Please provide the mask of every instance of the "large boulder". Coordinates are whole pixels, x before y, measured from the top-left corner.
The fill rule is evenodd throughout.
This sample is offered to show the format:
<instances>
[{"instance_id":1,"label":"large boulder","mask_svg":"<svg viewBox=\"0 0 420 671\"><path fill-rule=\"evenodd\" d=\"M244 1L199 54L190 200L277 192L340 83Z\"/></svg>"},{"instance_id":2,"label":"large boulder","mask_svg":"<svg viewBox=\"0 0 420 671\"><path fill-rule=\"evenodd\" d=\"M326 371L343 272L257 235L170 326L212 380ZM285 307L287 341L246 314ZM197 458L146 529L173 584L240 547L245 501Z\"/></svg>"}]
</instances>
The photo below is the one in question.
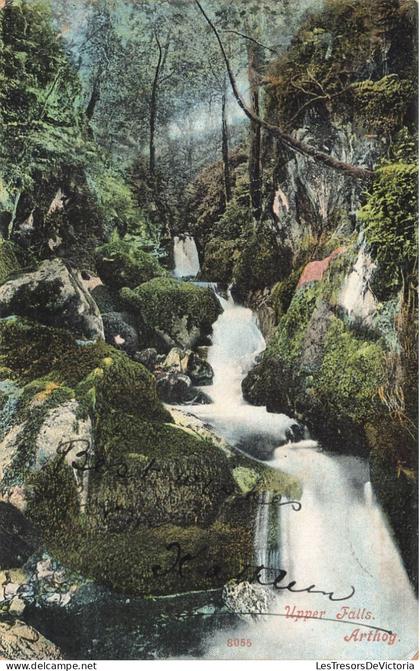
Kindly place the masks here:
<instances>
[{"instance_id":1,"label":"large boulder","mask_svg":"<svg viewBox=\"0 0 420 671\"><path fill-rule=\"evenodd\" d=\"M129 242L122 240L108 243L99 247L96 251L96 263L99 274L104 283L115 289L126 287L134 288L140 284L165 273L155 257Z\"/></svg>"},{"instance_id":2,"label":"large boulder","mask_svg":"<svg viewBox=\"0 0 420 671\"><path fill-rule=\"evenodd\" d=\"M54 383L45 383L21 411L21 423L13 425L5 435L0 448L0 493L22 511L26 510L29 491L25 485L28 476L44 468L61 454L63 453L65 462L71 466L75 465L74 476L79 486L79 503L82 510L86 504L89 471L80 471L77 467L86 460L86 454L90 453L93 445L93 431L90 417L81 418L81 405L74 398L60 403L64 390ZM2 505L0 501L0 540L2 528ZM0 566L2 555L0 550ZM11 514L9 510L8 520Z\"/></svg>"},{"instance_id":3,"label":"large boulder","mask_svg":"<svg viewBox=\"0 0 420 671\"><path fill-rule=\"evenodd\" d=\"M211 332L212 325L216 320L221 311L221 307L213 291L207 288L199 287L191 283L177 281L170 278L156 278L139 286L134 290L127 288L122 289L121 295L131 310L135 313L146 329L149 329L160 348L166 351L173 347L179 347L183 349L191 348Z\"/></svg>"},{"instance_id":4,"label":"large boulder","mask_svg":"<svg viewBox=\"0 0 420 671\"><path fill-rule=\"evenodd\" d=\"M76 271L68 268L62 260L56 259L43 261L35 271L22 274L8 281L0 287L0 317L16 315L35 319L45 325L63 327L69 330L79 337L93 340L105 338L102 320L98 307L84 287L80 274Z\"/></svg>"}]
</instances>

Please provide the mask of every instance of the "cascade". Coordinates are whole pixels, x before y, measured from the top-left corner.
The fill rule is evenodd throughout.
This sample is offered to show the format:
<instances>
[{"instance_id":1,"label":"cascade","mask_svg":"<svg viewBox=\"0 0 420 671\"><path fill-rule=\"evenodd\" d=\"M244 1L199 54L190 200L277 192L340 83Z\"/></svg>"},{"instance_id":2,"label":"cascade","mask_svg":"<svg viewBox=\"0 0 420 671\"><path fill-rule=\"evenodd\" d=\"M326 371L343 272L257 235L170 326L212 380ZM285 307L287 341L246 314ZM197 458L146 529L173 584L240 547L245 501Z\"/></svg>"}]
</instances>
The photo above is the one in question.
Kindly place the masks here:
<instances>
[{"instance_id":1,"label":"cascade","mask_svg":"<svg viewBox=\"0 0 420 671\"><path fill-rule=\"evenodd\" d=\"M174 236L174 273L175 277L181 278L196 277L200 270L200 263L197 248L193 237L188 235L182 237Z\"/></svg>"},{"instance_id":2,"label":"cascade","mask_svg":"<svg viewBox=\"0 0 420 671\"><path fill-rule=\"evenodd\" d=\"M416 599L384 515L372 492L367 461L359 458L322 452L314 441L306 439L297 443L283 444L286 430L294 421L285 415L268 413L265 408L252 406L243 399L240 383L266 345L253 312L235 303L229 294L227 299L219 297L223 312L213 326L213 338L207 357L214 370L213 385L205 388L214 403L195 407L192 412L212 425L216 432L236 446L246 445L251 438L257 449L251 457L267 460L267 452L257 452L267 439L280 446L270 452L268 466L298 478L302 487L301 508L279 504L268 491L259 499L255 522L254 555L256 566L263 565L271 569L261 573L262 581L271 582L276 576L275 569L288 571L282 585L295 581L295 591L267 589L274 594L274 599L269 599L271 615L240 623L232 632L222 630L208 644L206 658L264 658L267 651L284 659L326 658L349 659L402 659L415 652L417 637L417 606ZM232 636L252 640L252 647L229 649L225 640ZM311 618L287 616L298 611L314 613ZM314 584L313 594L306 590ZM369 629L369 624L380 629Z\"/></svg>"}]
</instances>

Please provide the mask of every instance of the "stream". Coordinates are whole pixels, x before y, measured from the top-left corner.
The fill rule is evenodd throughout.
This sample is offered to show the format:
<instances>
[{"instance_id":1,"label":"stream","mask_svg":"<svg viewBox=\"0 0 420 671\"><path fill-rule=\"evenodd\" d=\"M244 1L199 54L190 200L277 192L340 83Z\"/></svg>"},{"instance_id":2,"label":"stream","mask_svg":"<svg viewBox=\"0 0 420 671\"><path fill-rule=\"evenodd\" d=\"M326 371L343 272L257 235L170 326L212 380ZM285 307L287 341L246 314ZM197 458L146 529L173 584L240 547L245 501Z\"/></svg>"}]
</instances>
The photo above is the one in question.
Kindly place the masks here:
<instances>
[{"instance_id":1,"label":"stream","mask_svg":"<svg viewBox=\"0 0 420 671\"><path fill-rule=\"evenodd\" d=\"M315 441L305 440L275 448L268 460L269 465L299 478L303 487L300 510L275 502L262 505L257 514L255 534L255 551L257 563L278 570L263 572L263 581L272 581L282 568L288 572L284 585L296 580L295 590L315 585L317 590L333 593L334 597L305 592L274 591L270 614L255 622L241 624L230 631L219 631L208 645L205 655L211 658L300 658L395 659L408 658L415 653L417 642L417 602L383 514L370 485L368 464L364 459L321 452ZM284 415L268 413L264 408L248 405L242 397L241 381L265 345L254 314L248 309L221 298L223 310L213 328L213 344L207 356L215 372L213 386L205 389L214 403L194 408L193 413L213 426L216 432L246 453L250 444L253 458L259 458L254 448L261 441L261 458L267 460L267 441L281 443L293 421ZM228 647L226 641L230 639L247 639L253 644L248 647ZM308 619L295 616L298 611L307 614ZM354 594L350 599L338 600L352 593L354 587Z\"/></svg>"},{"instance_id":2,"label":"stream","mask_svg":"<svg viewBox=\"0 0 420 671\"><path fill-rule=\"evenodd\" d=\"M264 461L272 467L297 477L303 488L300 509L271 500L270 493L258 507L255 524L255 561L267 568L261 574L262 582L272 582L282 569L288 573L281 586L295 581L291 590L270 588L270 612L257 618L243 617L228 613L222 603L220 590L148 599L131 598L97 587L95 595L79 596L70 608L29 609L24 618L58 644L68 658L131 659L180 658L189 659L410 659L417 650L417 602L383 514L370 485L368 462L361 458L326 453L308 436L299 442L287 442L287 432L296 422L285 415L269 413L262 407L250 406L242 397L241 382L266 344L251 310L219 295L223 311L213 326L212 344L208 352L208 360L214 371L213 385L204 389L212 400L212 404L190 406L186 409L211 426L215 432L252 460ZM179 277L196 275L198 257L192 237L176 241L178 265L175 274Z\"/></svg>"}]
</instances>

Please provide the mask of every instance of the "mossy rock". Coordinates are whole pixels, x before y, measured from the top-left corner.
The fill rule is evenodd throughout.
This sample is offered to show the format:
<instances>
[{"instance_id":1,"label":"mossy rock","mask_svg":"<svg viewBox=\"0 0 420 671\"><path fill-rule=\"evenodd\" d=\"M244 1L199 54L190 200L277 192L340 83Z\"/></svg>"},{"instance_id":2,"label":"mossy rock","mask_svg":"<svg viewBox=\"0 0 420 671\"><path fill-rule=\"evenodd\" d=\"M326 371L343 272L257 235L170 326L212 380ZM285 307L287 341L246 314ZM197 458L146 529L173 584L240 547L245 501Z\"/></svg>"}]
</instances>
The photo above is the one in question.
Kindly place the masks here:
<instances>
[{"instance_id":1,"label":"mossy rock","mask_svg":"<svg viewBox=\"0 0 420 671\"><path fill-rule=\"evenodd\" d=\"M172 525L166 525L158 529L143 530L128 534L90 533L81 534L65 547L57 548L55 555L71 566L100 583L124 593L145 595L159 595L222 587L228 580L241 572L252 558L253 540L251 531L218 523L206 529L196 527L183 528Z\"/></svg>"},{"instance_id":2,"label":"mossy rock","mask_svg":"<svg viewBox=\"0 0 420 671\"><path fill-rule=\"evenodd\" d=\"M20 265L17 258L14 246L12 243L5 241L0 241L0 285L4 283L11 274L20 271Z\"/></svg>"},{"instance_id":3,"label":"mossy rock","mask_svg":"<svg viewBox=\"0 0 420 671\"><path fill-rule=\"evenodd\" d=\"M199 287L191 283L183 282L168 278L156 278L141 285L135 289L124 288L120 294L131 310L135 312L144 325L154 333L162 348L166 349L176 346L183 348L189 348L198 343L203 337L211 332L212 325L216 320L222 309L215 295L211 289Z\"/></svg>"},{"instance_id":4,"label":"mossy rock","mask_svg":"<svg viewBox=\"0 0 420 671\"><path fill-rule=\"evenodd\" d=\"M49 412L74 398L74 391L66 386L55 383L45 379L39 379L25 386L18 400L12 422L14 427L20 428L9 446L9 454L10 462L4 469L0 485L0 491L7 492L10 487L17 485L22 486L35 463L37 452L37 437Z\"/></svg>"},{"instance_id":5,"label":"mossy rock","mask_svg":"<svg viewBox=\"0 0 420 671\"><path fill-rule=\"evenodd\" d=\"M154 376L141 364L133 361L125 354L110 347L106 357L101 359L97 367L86 376L76 388L76 396L84 404L87 411L98 412L103 416L111 410L116 410L134 414L153 421L170 422L171 417L158 398Z\"/></svg>"},{"instance_id":6,"label":"mossy rock","mask_svg":"<svg viewBox=\"0 0 420 671\"><path fill-rule=\"evenodd\" d=\"M385 357L382 348L377 344L371 341L365 341L355 337L347 329L341 320L333 318L328 331L325 346L325 351L320 372L315 381L314 390L321 404L325 404L339 417L343 416L352 420L357 424L361 424L367 421L378 413L380 409L380 402L377 389L386 381Z\"/></svg>"},{"instance_id":7,"label":"mossy rock","mask_svg":"<svg viewBox=\"0 0 420 671\"><path fill-rule=\"evenodd\" d=\"M170 421L170 416L157 397L154 377L142 365L129 359L126 355L101 341L94 343L80 344L66 331L43 326L39 324L18 318L0 320L0 345L2 366L12 371L12 376L22 384L43 378L77 389L78 400L84 404L86 410L94 410L97 404L100 409L116 408L139 414L143 417L157 421Z\"/></svg>"},{"instance_id":8,"label":"mossy rock","mask_svg":"<svg viewBox=\"0 0 420 671\"><path fill-rule=\"evenodd\" d=\"M121 312L124 310L122 301L119 295L118 290L114 290L107 286L103 285L100 285L91 290L91 295L100 310L101 314L105 314L111 312Z\"/></svg>"},{"instance_id":9,"label":"mossy rock","mask_svg":"<svg viewBox=\"0 0 420 671\"><path fill-rule=\"evenodd\" d=\"M72 335L65 330L41 325L26 319L12 317L0 320L0 345L2 365L12 370L15 377L25 383L46 376L65 383L72 388L105 358L113 348L100 341L95 343L79 344Z\"/></svg>"},{"instance_id":10,"label":"mossy rock","mask_svg":"<svg viewBox=\"0 0 420 671\"><path fill-rule=\"evenodd\" d=\"M206 245L204 253L204 260L201 272L202 277L214 282L218 282L224 285L228 285L232 279L234 266L240 255L240 247L237 240L227 240L219 238L212 238Z\"/></svg>"},{"instance_id":11,"label":"mossy rock","mask_svg":"<svg viewBox=\"0 0 420 671\"><path fill-rule=\"evenodd\" d=\"M240 297L245 297L249 291L272 286L287 276L291 270L292 264L292 252L290 248L283 245L277 238L276 234L270 229L270 223L261 224L258 231L247 236L246 242L242 245L241 253L235 264L233 276L235 293Z\"/></svg>"},{"instance_id":12,"label":"mossy rock","mask_svg":"<svg viewBox=\"0 0 420 671\"><path fill-rule=\"evenodd\" d=\"M162 594L222 586L227 579L240 572L252 557L253 537L251 529L215 521L213 514L206 520L211 526L202 527L195 524L185 525L166 523L160 509L161 518L146 526L140 516L142 512L150 513L155 502L144 500L146 510L133 510L133 503L140 504L142 493L139 481L122 485L104 481L99 486L95 481L90 498L100 495L87 503L89 507L86 515L80 515L77 488L71 468L57 460L31 478L32 497L28 505L27 515L40 532L50 553L68 566L97 581L120 591L137 594ZM203 443L200 451L202 459L209 446L186 434L185 441L195 440L195 445L183 443L185 451L197 453L199 442ZM195 511L198 515L202 493L197 489ZM184 500L181 504L188 512L190 501ZM178 546L180 557L186 560L177 566ZM210 468L214 457L213 453L207 463ZM152 481L146 493L151 494ZM130 454L128 460L133 460L136 455ZM140 465L144 469L144 460L139 460ZM197 474L200 463L198 459L196 464Z\"/></svg>"},{"instance_id":13,"label":"mossy rock","mask_svg":"<svg viewBox=\"0 0 420 671\"><path fill-rule=\"evenodd\" d=\"M147 422L124 413L113 412L99 420L96 442L97 455L107 465L91 482L91 510L99 511L108 505L107 525L118 524L121 519L124 527L152 526L171 523L183 526L194 524L207 526L216 519L222 502L237 490L231 475L227 458L223 452L209 440L204 440L178 427Z\"/></svg>"},{"instance_id":14,"label":"mossy rock","mask_svg":"<svg viewBox=\"0 0 420 671\"><path fill-rule=\"evenodd\" d=\"M367 446L364 424L383 410L379 395L379 389L386 379L385 353L379 343L359 337L334 315L333 303L339 274L338 270L319 282L309 283L297 290L287 312L281 317L278 327L261 360L250 372L244 380L242 385L244 396L248 401L257 405L266 405L269 410L288 414L307 424L314 436L319 439L326 448L343 451L366 452Z\"/></svg>"},{"instance_id":15,"label":"mossy rock","mask_svg":"<svg viewBox=\"0 0 420 671\"><path fill-rule=\"evenodd\" d=\"M155 257L130 243L123 240L110 242L97 248L96 253L96 264L98 272L103 282L114 289L119 289L123 287L128 287L133 288L151 279L165 274L164 270L159 264Z\"/></svg>"}]
</instances>

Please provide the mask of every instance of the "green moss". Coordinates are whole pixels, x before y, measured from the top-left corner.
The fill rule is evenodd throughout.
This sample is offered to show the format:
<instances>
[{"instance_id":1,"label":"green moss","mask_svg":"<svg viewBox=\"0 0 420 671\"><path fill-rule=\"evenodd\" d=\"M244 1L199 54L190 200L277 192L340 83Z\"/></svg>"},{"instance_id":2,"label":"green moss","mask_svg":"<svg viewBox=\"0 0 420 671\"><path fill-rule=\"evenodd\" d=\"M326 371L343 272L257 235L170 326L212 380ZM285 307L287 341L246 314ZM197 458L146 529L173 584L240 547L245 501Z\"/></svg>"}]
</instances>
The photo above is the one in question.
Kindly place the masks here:
<instances>
[{"instance_id":1,"label":"green moss","mask_svg":"<svg viewBox=\"0 0 420 671\"><path fill-rule=\"evenodd\" d=\"M6 281L8 276L12 273L16 272L20 269L20 265L17 259L13 244L12 243L0 240L0 285Z\"/></svg>"},{"instance_id":2,"label":"green moss","mask_svg":"<svg viewBox=\"0 0 420 671\"><path fill-rule=\"evenodd\" d=\"M6 491L11 487L17 485L23 485L33 465L36 455L36 440L46 416L50 410L73 398L74 394L72 390L46 380L37 380L25 387L19 399L13 424L23 426L16 438L16 450L11 464L4 472L0 487L0 491Z\"/></svg>"},{"instance_id":3,"label":"green moss","mask_svg":"<svg viewBox=\"0 0 420 671\"><path fill-rule=\"evenodd\" d=\"M27 510L27 516L41 532L43 540L48 544L54 539L60 538L64 544L76 531L80 505L77 487L72 468L57 458L47 464L39 471L33 474L28 478L26 483L29 494Z\"/></svg>"},{"instance_id":4,"label":"green moss","mask_svg":"<svg viewBox=\"0 0 420 671\"><path fill-rule=\"evenodd\" d=\"M152 458L157 458L161 457L168 460L176 459L196 461L198 464L201 459L203 464L213 462L216 467L226 467L227 463L224 453L210 441L200 439L191 433L173 425L165 424L153 424L147 421L141 416L130 416L123 412L114 412L103 415L98 426L97 439L97 447L103 455L108 457L134 453L142 454Z\"/></svg>"},{"instance_id":5,"label":"green moss","mask_svg":"<svg viewBox=\"0 0 420 671\"><path fill-rule=\"evenodd\" d=\"M339 319L334 318L329 328L326 339L324 356L320 372L315 381L314 392L319 402L339 417L346 417L360 425L364 423L378 412L379 404L378 388L385 382L385 363L384 352L376 343L361 340L353 336Z\"/></svg>"},{"instance_id":6,"label":"green moss","mask_svg":"<svg viewBox=\"0 0 420 671\"><path fill-rule=\"evenodd\" d=\"M206 529L194 527L184 528L166 524L158 529L144 529L130 534L94 533L86 532L72 538L73 542L54 547L55 556L87 576L118 591L131 594L154 595L176 593L220 587L230 578L240 573L252 558L252 535L250 531L224 524L217 523ZM178 553L179 546L180 558L186 558L179 570Z\"/></svg>"},{"instance_id":7,"label":"green moss","mask_svg":"<svg viewBox=\"0 0 420 671\"><path fill-rule=\"evenodd\" d=\"M208 441L199 439L175 427L163 425L152 425L133 416L112 412L100 419L96 447L101 466L91 473L88 509L85 515L80 515L76 485L71 469L57 460L32 476L30 482L32 493L28 511L29 516L41 532L49 551L66 565L101 583L122 591L140 594L159 594L222 586L227 578L239 572L252 555L252 531L216 520L221 506L235 489L226 458L222 451ZM191 554L191 563L187 562L181 576L178 569L168 571L177 556L168 546L171 542L179 544L183 556ZM152 568L158 565L162 566L162 571Z\"/></svg>"},{"instance_id":8,"label":"green moss","mask_svg":"<svg viewBox=\"0 0 420 671\"><path fill-rule=\"evenodd\" d=\"M275 284L271 292L270 299L270 305L274 308L276 323L278 323L280 319L287 311L290 305L296 290L297 284L303 270L302 265L292 271L287 278Z\"/></svg>"},{"instance_id":9,"label":"green moss","mask_svg":"<svg viewBox=\"0 0 420 671\"><path fill-rule=\"evenodd\" d=\"M45 376L73 387L95 367L113 349L102 342L82 346L77 344L72 335L61 329L52 328L20 318L9 318L0 321L0 346L2 366L10 368L15 376L25 383Z\"/></svg>"},{"instance_id":10,"label":"green moss","mask_svg":"<svg viewBox=\"0 0 420 671\"><path fill-rule=\"evenodd\" d=\"M292 254L290 249L280 243L267 222L260 226L260 230L250 235L242 245L240 255L234 267L234 284L237 292L244 297L248 291L271 286L288 275L291 269Z\"/></svg>"},{"instance_id":11,"label":"green moss","mask_svg":"<svg viewBox=\"0 0 420 671\"><path fill-rule=\"evenodd\" d=\"M377 81L368 80L354 83L353 88L355 96L355 110L358 117L369 130L380 133L392 133L400 127L411 101L416 97L416 87L413 81L408 79L401 79L395 73L386 76Z\"/></svg>"},{"instance_id":12,"label":"green moss","mask_svg":"<svg viewBox=\"0 0 420 671\"><path fill-rule=\"evenodd\" d=\"M131 360L124 354L109 347L108 356L101 359L98 366L87 375L76 388L76 395L86 409L106 415L112 409L134 414L155 421L171 421L171 417L158 398L156 390L155 378L144 366ZM122 431L127 430L121 427Z\"/></svg>"},{"instance_id":13,"label":"green moss","mask_svg":"<svg viewBox=\"0 0 420 671\"><path fill-rule=\"evenodd\" d=\"M418 171L417 163L398 162L385 162L377 171L377 175L371 192L365 205L358 213L360 220L364 222L366 239L371 246L379 267L375 280L375 290L383 297L392 292L396 292L402 284L402 276L414 275L418 257L417 211L418 207L417 180Z\"/></svg>"},{"instance_id":14,"label":"green moss","mask_svg":"<svg viewBox=\"0 0 420 671\"><path fill-rule=\"evenodd\" d=\"M95 409L97 404L99 410L114 408L136 413L146 418L158 421L170 421L170 416L157 397L154 377L142 365L129 359L127 355L100 341L86 345L79 345L70 334L63 330L42 326L36 323L21 319L8 319L0 321L0 344L2 366L12 370L13 377L24 383L42 378L73 388L77 388L77 397L86 411Z\"/></svg>"},{"instance_id":15,"label":"green moss","mask_svg":"<svg viewBox=\"0 0 420 671\"><path fill-rule=\"evenodd\" d=\"M210 332L212 325L221 311L219 303L213 292L209 289L205 289L190 283L182 282L169 278L155 278L133 290L126 288L121 291L122 297L133 310L140 314L147 327L160 330L173 336L176 341L179 320L186 320L186 328L190 329L195 327L203 331Z\"/></svg>"},{"instance_id":16,"label":"green moss","mask_svg":"<svg viewBox=\"0 0 420 671\"><path fill-rule=\"evenodd\" d=\"M297 478L274 468L266 467L263 470L259 481L256 486L255 491L262 492L264 491L271 492L275 495L279 495L288 499L299 500L302 496L302 485Z\"/></svg>"},{"instance_id":17,"label":"green moss","mask_svg":"<svg viewBox=\"0 0 420 671\"><path fill-rule=\"evenodd\" d=\"M248 176L245 172L245 178L244 182L238 180L236 186L233 199L226 203L225 210L214 226L213 231L215 237L219 237L226 240L232 240L240 238L243 232L252 220L252 212L248 205ZM243 196L246 194L245 199Z\"/></svg>"},{"instance_id":18,"label":"green moss","mask_svg":"<svg viewBox=\"0 0 420 671\"><path fill-rule=\"evenodd\" d=\"M159 264L156 258L141 249L132 242L127 242L123 240L118 240L101 246L96 251L96 263L99 274L104 283L115 289L119 289L123 287L128 287L133 288L151 279L166 274Z\"/></svg>"},{"instance_id":19,"label":"green moss","mask_svg":"<svg viewBox=\"0 0 420 671\"><path fill-rule=\"evenodd\" d=\"M226 240L219 238L212 238L205 247L204 260L201 272L202 277L215 282L219 282L227 286L232 280L234 266L240 255L240 243L236 240Z\"/></svg>"},{"instance_id":20,"label":"green moss","mask_svg":"<svg viewBox=\"0 0 420 671\"><path fill-rule=\"evenodd\" d=\"M110 288L104 285L99 285L92 290L91 294L101 313L102 314L113 312L121 312L125 310L120 297L118 291L110 289Z\"/></svg>"},{"instance_id":21,"label":"green moss","mask_svg":"<svg viewBox=\"0 0 420 671\"><path fill-rule=\"evenodd\" d=\"M266 357L268 358L273 355L278 356L290 365L293 365L299 358L301 354L302 346L310 319L322 292L322 282L315 282L304 285L296 291L286 313L281 319L274 335L266 351Z\"/></svg>"}]
</instances>

